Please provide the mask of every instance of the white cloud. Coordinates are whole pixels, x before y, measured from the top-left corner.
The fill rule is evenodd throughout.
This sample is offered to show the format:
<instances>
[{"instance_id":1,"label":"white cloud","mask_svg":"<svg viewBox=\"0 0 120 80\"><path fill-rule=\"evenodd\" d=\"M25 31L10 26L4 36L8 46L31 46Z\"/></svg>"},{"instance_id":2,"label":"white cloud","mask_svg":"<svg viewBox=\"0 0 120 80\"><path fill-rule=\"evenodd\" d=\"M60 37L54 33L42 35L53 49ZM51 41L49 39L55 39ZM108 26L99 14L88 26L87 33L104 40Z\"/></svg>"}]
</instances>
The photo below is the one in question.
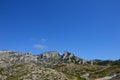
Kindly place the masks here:
<instances>
[{"instance_id":1,"label":"white cloud","mask_svg":"<svg viewBox=\"0 0 120 80\"><path fill-rule=\"evenodd\" d=\"M34 48L39 49L46 49L48 47L46 45L36 44L35 43Z\"/></svg>"},{"instance_id":2,"label":"white cloud","mask_svg":"<svg viewBox=\"0 0 120 80\"><path fill-rule=\"evenodd\" d=\"M33 47L37 49L44 49L49 48L45 45L44 45L47 40L46 38L41 38L40 40L36 39L37 44L34 44Z\"/></svg>"},{"instance_id":3,"label":"white cloud","mask_svg":"<svg viewBox=\"0 0 120 80\"><path fill-rule=\"evenodd\" d=\"M42 38L41 41L43 43L45 43L47 40L48 39Z\"/></svg>"}]
</instances>

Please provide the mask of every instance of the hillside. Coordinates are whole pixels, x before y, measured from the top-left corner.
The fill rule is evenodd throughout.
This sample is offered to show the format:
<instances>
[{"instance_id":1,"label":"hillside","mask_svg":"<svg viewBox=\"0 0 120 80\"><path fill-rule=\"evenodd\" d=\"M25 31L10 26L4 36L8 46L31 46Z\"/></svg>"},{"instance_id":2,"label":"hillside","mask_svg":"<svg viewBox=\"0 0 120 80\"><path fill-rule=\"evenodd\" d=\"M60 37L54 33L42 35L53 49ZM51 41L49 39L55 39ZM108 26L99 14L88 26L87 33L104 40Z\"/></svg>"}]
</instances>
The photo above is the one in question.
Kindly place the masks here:
<instances>
[{"instance_id":1,"label":"hillside","mask_svg":"<svg viewBox=\"0 0 120 80\"><path fill-rule=\"evenodd\" d=\"M30 53L17 52L13 51L5 50L1 50L0 53L0 80L120 80L120 60L110 61L112 60L87 60L80 58L76 56L73 53L66 51L62 54L64 55L60 55L60 53L56 51L50 51L41 53L38 55L33 55Z\"/></svg>"}]
</instances>

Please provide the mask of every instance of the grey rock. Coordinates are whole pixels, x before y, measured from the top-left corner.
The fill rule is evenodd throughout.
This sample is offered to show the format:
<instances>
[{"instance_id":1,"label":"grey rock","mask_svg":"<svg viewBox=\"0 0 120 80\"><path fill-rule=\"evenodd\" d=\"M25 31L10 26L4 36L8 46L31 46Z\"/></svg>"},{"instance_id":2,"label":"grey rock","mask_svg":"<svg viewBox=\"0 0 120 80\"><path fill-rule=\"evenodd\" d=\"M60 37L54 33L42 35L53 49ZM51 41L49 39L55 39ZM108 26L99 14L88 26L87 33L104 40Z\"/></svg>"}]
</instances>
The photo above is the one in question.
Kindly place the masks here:
<instances>
[{"instance_id":1,"label":"grey rock","mask_svg":"<svg viewBox=\"0 0 120 80\"><path fill-rule=\"evenodd\" d=\"M60 58L61 57L59 53L60 52L54 51L47 51L49 52L45 52L41 54L40 53L41 58Z\"/></svg>"},{"instance_id":2,"label":"grey rock","mask_svg":"<svg viewBox=\"0 0 120 80\"><path fill-rule=\"evenodd\" d=\"M32 55L32 54L28 52L24 53L22 52L18 52L7 50L1 50L0 53L0 60L3 61L10 63L35 63L43 65L48 65L46 66L50 65L54 65L64 62L75 63L79 64L83 64L87 63L87 61L78 57L76 57L73 53L66 51L65 51L63 55L59 55L61 54L57 51L52 51L44 52L40 54L35 56L36 55Z\"/></svg>"},{"instance_id":3,"label":"grey rock","mask_svg":"<svg viewBox=\"0 0 120 80\"><path fill-rule=\"evenodd\" d=\"M81 58L77 57L72 53L67 51L66 50L62 56L63 61L67 62L71 62L79 64L81 64L83 60Z\"/></svg>"},{"instance_id":4,"label":"grey rock","mask_svg":"<svg viewBox=\"0 0 120 80\"><path fill-rule=\"evenodd\" d=\"M61 54L60 56L59 52L55 51L50 51L42 53L39 55L38 54L39 58L40 64L45 65L53 65L57 64L61 62Z\"/></svg>"},{"instance_id":5,"label":"grey rock","mask_svg":"<svg viewBox=\"0 0 120 80\"><path fill-rule=\"evenodd\" d=\"M33 62L37 62L37 56L33 56L31 53L27 53L15 52L7 50L3 50L1 51L0 52L0 60L5 61L10 63L21 62L28 63Z\"/></svg>"},{"instance_id":6,"label":"grey rock","mask_svg":"<svg viewBox=\"0 0 120 80\"><path fill-rule=\"evenodd\" d=\"M65 51L63 55L63 59L70 59L74 57L75 57L74 54L71 53L67 51Z\"/></svg>"}]
</instances>

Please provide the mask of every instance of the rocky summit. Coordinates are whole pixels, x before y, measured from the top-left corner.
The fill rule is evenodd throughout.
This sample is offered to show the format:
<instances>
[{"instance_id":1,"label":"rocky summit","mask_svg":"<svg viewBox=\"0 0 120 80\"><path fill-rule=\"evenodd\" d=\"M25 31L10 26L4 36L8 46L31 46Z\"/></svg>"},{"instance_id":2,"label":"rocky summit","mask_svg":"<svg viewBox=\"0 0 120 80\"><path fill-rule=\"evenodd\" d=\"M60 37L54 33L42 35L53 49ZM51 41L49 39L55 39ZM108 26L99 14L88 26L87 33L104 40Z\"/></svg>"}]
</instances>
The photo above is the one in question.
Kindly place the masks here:
<instances>
[{"instance_id":1,"label":"rocky summit","mask_svg":"<svg viewBox=\"0 0 120 80\"><path fill-rule=\"evenodd\" d=\"M65 51L62 55L57 51L49 51L41 53L37 55L32 55L32 53L28 52L19 52L7 50L1 50L0 53L0 80L120 80L120 76L119 78L120 72L120 60L96 60L86 60L76 56L72 53L68 51Z\"/></svg>"},{"instance_id":2,"label":"rocky summit","mask_svg":"<svg viewBox=\"0 0 120 80\"><path fill-rule=\"evenodd\" d=\"M69 62L74 63L83 64L84 63L85 65L85 61L86 61L87 64L87 61L83 59L80 58L75 56L74 54L67 51L65 51L63 55L60 55L60 53L56 51L50 51L41 53L37 55L32 55L32 53L27 52L25 53L21 52L17 52L6 50L2 50L4 51L0 51L0 60L5 61L11 63L17 63L15 62L19 63L17 62L21 63L19 62L26 63L37 63L43 65L53 65L65 62Z\"/></svg>"}]
</instances>

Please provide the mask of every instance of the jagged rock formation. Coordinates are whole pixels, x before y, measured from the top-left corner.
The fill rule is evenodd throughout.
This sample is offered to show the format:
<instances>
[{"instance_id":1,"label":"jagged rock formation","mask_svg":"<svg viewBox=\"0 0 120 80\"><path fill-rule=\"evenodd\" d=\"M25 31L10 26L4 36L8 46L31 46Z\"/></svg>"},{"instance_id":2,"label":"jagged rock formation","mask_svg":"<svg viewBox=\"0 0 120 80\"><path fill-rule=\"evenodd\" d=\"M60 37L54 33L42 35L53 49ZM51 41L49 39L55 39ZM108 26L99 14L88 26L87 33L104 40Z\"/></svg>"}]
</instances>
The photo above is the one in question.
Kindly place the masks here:
<instances>
[{"instance_id":1,"label":"jagged rock formation","mask_svg":"<svg viewBox=\"0 0 120 80\"><path fill-rule=\"evenodd\" d=\"M62 62L66 63L70 63L81 64L86 64L88 61L75 56L73 53L66 51L65 51L63 55L60 55L60 53L56 51L47 51L49 52L45 52L37 56L40 56L38 57L40 62L40 64L49 65L55 65L59 63L64 63Z\"/></svg>"},{"instance_id":2,"label":"jagged rock formation","mask_svg":"<svg viewBox=\"0 0 120 80\"><path fill-rule=\"evenodd\" d=\"M37 56L39 56L38 59L40 63L40 64L45 65L54 65L60 63L62 59L61 58L61 54L60 56L59 52L55 51L47 51L49 52L44 52L39 55Z\"/></svg>"},{"instance_id":3,"label":"jagged rock formation","mask_svg":"<svg viewBox=\"0 0 120 80\"><path fill-rule=\"evenodd\" d=\"M60 53L56 51L52 51L44 52L38 55L32 55L32 54L27 52L27 53L16 52L7 50L3 50L1 51L0 52L0 80L85 80L87 79L92 80L104 78L108 77L110 74L114 74L117 76L114 76L110 79L113 80L120 80L120 60L111 61L109 60L87 60L80 58L76 56L73 53L66 51L62 54L64 55L60 55ZM90 74L88 75L86 77L86 74Z\"/></svg>"},{"instance_id":4,"label":"jagged rock formation","mask_svg":"<svg viewBox=\"0 0 120 80\"><path fill-rule=\"evenodd\" d=\"M24 53L18 52L10 51L2 50L4 51L0 51L0 60L12 63L21 62L28 63L33 62L37 62L37 56L34 56L30 53Z\"/></svg>"},{"instance_id":5,"label":"jagged rock formation","mask_svg":"<svg viewBox=\"0 0 120 80\"><path fill-rule=\"evenodd\" d=\"M0 51L0 60L5 61L11 63L21 62L24 63L22 62L27 63L37 63L43 65L48 65L46 66L50 65L54 65L65 62L66 63L67 62L68 63L83 64L87 63L87 60L85 60L75 56L74 54L67 51L65 51L63 55L60 55L60 53L56 51L52 51L44 52L40 54L35 56L34 54L34 56L30 53L29 52L25 53L10 51L2 50L4 51Z\"/></svg>"},{"instance_id":6,"label":"jagged rock formation","mask_svg":"<svg viewBox=\"0 0 120 80\"><path fill-rule=\"evenodd\" d=\"M64 62L71 62L81 64L81 62L84 60L80 58L75 56L74 54L67 51L66 50L62 56L62 60L63 58Z\"/></svg>"}]
</instances>

